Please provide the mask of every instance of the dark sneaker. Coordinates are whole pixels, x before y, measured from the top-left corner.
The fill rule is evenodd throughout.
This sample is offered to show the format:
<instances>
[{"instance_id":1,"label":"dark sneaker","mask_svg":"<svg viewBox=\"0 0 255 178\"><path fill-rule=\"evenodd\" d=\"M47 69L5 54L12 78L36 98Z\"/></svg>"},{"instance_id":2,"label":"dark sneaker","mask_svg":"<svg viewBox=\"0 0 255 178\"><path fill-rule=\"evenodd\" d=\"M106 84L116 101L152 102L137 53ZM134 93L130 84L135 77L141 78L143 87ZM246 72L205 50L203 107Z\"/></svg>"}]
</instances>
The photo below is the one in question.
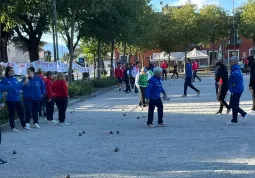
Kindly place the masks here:
<instances>
[{"instance_id":1,"label":"dark sneaker","mask_svg":"<svg viewBox=\"0 0 255 178\"><path fill-rule=\"evenodd\" d=\"M159 122L158 127L165 127L166 125L166 123L160 123Z\"/></svg>"},{"instance_id":2,"label":"dark sneaker","mask_svg":"<svg viewBox=\"0 0 255 178\"><path fill-rule=\"evenodd\" d=\"M155 126L152 124L148 124L146 125L150 128L154 128Z\"/></svg>"},{"instance_id":3,"label":"dark sneaker","mask_svg":"<svg viewBox=\"0 0 255 178\"><path fill-rule=\"evenodd\" d=\"M6 164L7 162L8 161L3 161L5 160L0 159L0 164Z\"/></svg>"},{"instance_id":4,"label":"dark sneaker","mask_svg":"<svg viewBox=\"0 0 255 178\"><path fill-rule=\"evenodd\" d=\"M214 114L216 115L222 115L222 112L219 112L219 111Z\"/></svg>"},{"instance_id":5,"label":"dark sneaker","mask_svg":"<svg viewBox=\"0 0 255 178\"><path fill-rule=\"evenodd\" d=\"M237 125L239 123L233 122L227 122L227 125Z\"/></svg>"},{"instance_id":6,"label":"dark sneaker","mask_svg":"<svg viewBox=\"0 0 255 178\"><path fill-rule=\"evenodd\" d=\"M231 111L231 109L228 109L226 114L228 115Z\"/></svg>"},{"instance_id":7,"label":"dark sneaker","mask_svg":"<svg viewBox=\"0 0 255 178\"><path fill-rule=\"evenodd\" d=\"M187 97L187 95L183 95L180 97Z\"/></svg>"},{"instance_id":8,"label":"dark sneaker","mask_svg":"<svg viewBox=\"0 0 255 178\"><path fill-rule=\"evenodd\" d=\"M198 97L200 95L200 91L198 91L197 94Z\"/></svg>"}]
</instances>

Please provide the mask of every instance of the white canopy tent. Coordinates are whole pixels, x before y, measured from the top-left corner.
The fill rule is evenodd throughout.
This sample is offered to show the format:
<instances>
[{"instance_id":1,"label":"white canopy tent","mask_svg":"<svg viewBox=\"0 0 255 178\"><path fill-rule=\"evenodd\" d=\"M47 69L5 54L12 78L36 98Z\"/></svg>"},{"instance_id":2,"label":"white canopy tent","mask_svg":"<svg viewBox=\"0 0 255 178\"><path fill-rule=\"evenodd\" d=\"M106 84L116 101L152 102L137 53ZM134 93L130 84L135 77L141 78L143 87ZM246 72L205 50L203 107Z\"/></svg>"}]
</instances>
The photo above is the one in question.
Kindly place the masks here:
<instances>
[{"instance_id":1,"label":"white canopy tent","mask_svg":"<svg viewBox=\"0 0 255 178\"><path fill-rule=\"evenodd\" d=\"M195 48L190 52L188 53L186 57L192 59L198 59L196 60L203 59L208 59L206 62L208 62L207 65L209 65L210 61L209 62L209 56L208 55L203 53L199 51ZM183 60L185 60L185 56L184 55Z\"/></svg>"},{"instance_id":2,"label":"white canopy tent","mask_svg":"<svg viewBox=\"0 0 255 178\"><path fill-rule=\"evenodd\" d=\"M167 52L162 52L160 53L153 53L152 58L150 61L153 62L166 60L167 62L169 59L169 54L165 53ZM170 60L177 60L175 58L170 55Z\"/></svg>"}]
</instances>

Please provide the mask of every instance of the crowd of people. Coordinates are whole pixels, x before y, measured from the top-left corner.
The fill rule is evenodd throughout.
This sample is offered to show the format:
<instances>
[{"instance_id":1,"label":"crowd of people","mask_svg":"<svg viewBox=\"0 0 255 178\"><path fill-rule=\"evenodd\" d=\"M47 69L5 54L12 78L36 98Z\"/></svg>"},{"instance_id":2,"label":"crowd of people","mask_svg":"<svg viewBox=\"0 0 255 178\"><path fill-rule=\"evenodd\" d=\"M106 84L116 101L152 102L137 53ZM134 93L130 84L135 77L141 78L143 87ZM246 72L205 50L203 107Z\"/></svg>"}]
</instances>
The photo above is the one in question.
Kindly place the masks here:
<instances>
[{"instance_id":1,"label":"crowd of people","mask_svg":"<svg viewBox=\"0 0 255 178\"><path fill-rule=\"evenodd\" d=\"M53 73L49 71L44 75L41 69L36 72L33 66L27 69L27 78L22 79L23 86L17 85L19 83L17 79L14 75L14 71L12 67L7 66L5 70L5 77L1 80L0 84L6 87L12 87L5 90L6 94L6 104L8 109L10 126L12 131L16 132L20 131L16 127L14 122L15 118L15 110L19 118L22 128L27 130L31 129L30 120L33 119L33 126L38 129L40 128L39 119L46 119L50 124L69 125L65 120L65 113L67 108L68 98L68 89L64 74L59 72L53 79ZM58 109L58 122L53 119L54 109L55 102Z\"/></svg>"}]
</instances>

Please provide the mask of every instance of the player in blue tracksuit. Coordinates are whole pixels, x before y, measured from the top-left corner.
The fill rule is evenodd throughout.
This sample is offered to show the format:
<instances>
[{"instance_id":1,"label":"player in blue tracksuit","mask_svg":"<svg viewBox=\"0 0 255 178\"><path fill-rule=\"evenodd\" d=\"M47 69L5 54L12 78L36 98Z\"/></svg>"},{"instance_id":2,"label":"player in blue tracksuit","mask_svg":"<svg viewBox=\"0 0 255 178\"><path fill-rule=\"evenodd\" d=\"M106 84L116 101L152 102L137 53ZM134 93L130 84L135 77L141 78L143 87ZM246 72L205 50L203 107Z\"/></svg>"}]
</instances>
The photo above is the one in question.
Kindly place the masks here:
<instances>
[{"instance_id":1,"label":"player in blue tracksuit","mask_svg":"<svg viewBox=\"0 0 255 178\"><path fill-rule=\"evenodd\" d=\"M148 127L154 127L153 122L154 110L156 106L158 109L158 122L159 126L165 126L165 124L163 121L163 104L161 99L160 94L163 93L165 98L167 98L165 91L162 86L161 75L162 77L162 68L158 67L155 67L153 71L154 72L154 76L150 78L149 82L148 80L148 85L146 88L145 93L145 97L150 100L149 101L148 121L147 123Z\"/></svg>"},{"instance_id":2,"label":"player in blue tracksuit","mask_svg":"<svg viewBox=\"0 0 255 178\"><path fill-rule=\"evenodd\" d=\"M187 95L187 88L189 87L196 91L198 96L199 96L200 92L199 90L194 87L191 81L192 81L193 73L192 75L192 70L191 59L187 59L186 67L185 71L186 79L185 77L184 90L184 95L182 95L182 97L186 97Z\"/></svg>"},{"instance_id":3,"label":"player in blue tracksuit","mask_svg":"<svg viewBox=\"0 0 255 178\"><path fill-rule=\"evenodd\" d=\"M10 90L7 92L6 103L8 108L9 118L10 128L11 126L12 131L18 131L15 126L14 120L15 118L15 109L16 111L18 116L19 116L22 127L25 128L24 112L24 108L21 103L21 96L20 88L17 87L16 90ZM17 79L14 76L14 70L13 68L8 66L5 70L5 77L1 82L1 83L6 85L17 84L19 83Z\"/></svg>"},{"instance_id":4,"label":"player in blue tracksuit","mask_svg":"<svg viewBox=\"0 0 255 178\"><path fill-rule=\"evenodd\" d=\"M234 56L230 58L231 72L229 78L229 90L231 93L230 102L230 106L232 109L232 120L227 124L237 124L238 122L238 114L239 112L244 119L243 122L245 122L248 116L248 114L239 107L240 99L241 96L244 90L244 88L243 77L242 72L238 64L239 59L235 56Z\"/></svg>"},{"instance_id":5,"label":"player in blue tracksuit","mask_svg":"<svg viewBox=\"0 0 255 178\"><path fill-rule=\"evenodd\" d=\"M26 128L30 129L30 117L32 112L32 114L34 123L36 128L40 129L40 126L38 122L38 112L40 105L41 100L42 98L46 93L46 88L44 83L42 79L39 77L35 75L35 71L34 67L30 67L27 71L28 75L29 75L27 84L23 86L23 98L25 109Z\"/></svg>"},{"instance_id":6,"label":"player in blue tracksuit","mask_svg":"<svg viewBox=\"0 0 255 178\"><path fill-rule=\"evenodd\" d=\"M22 86L27 82L27 78L22 81L24 82L20 82L13 84L8 84L10 85L1 84L0 82L0 92L8 92L16 91L18 89L22 89ZM1 159L0 160L0 164L4 164L7 163L7 162ZM0 145L1 143L1 129L0 131ZM2 94L0 93L0 101L2 98Z\"/></svg>"}]
</instances>

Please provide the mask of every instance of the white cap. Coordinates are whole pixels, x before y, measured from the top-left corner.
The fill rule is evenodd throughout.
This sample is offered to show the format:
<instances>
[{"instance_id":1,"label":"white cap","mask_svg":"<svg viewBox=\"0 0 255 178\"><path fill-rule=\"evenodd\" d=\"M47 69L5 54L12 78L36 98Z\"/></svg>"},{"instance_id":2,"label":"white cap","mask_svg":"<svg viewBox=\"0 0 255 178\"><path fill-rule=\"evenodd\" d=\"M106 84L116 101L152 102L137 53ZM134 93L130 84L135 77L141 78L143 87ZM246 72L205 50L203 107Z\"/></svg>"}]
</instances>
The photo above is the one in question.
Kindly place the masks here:
<instances>
[{"instance_id":1,"label":"white cap","mask_svg":"<svg viewBox=\"0 0 255 178\"><path fill-rule=\"evenodd\" d=\"M147 68L143 67L141 70L141 73L147 73Z\"/></svg>"},{"instance_id":2,"label":"white cap","mask_svg":"<svg viewBox=\"0 0 255 178\"><path fill-rule=\"evenodd\" d=\"M161 71L163 71L161 67L155 67L153 71L154 74L158 74L163 72Z\"/></svg>"}]
</instances>

